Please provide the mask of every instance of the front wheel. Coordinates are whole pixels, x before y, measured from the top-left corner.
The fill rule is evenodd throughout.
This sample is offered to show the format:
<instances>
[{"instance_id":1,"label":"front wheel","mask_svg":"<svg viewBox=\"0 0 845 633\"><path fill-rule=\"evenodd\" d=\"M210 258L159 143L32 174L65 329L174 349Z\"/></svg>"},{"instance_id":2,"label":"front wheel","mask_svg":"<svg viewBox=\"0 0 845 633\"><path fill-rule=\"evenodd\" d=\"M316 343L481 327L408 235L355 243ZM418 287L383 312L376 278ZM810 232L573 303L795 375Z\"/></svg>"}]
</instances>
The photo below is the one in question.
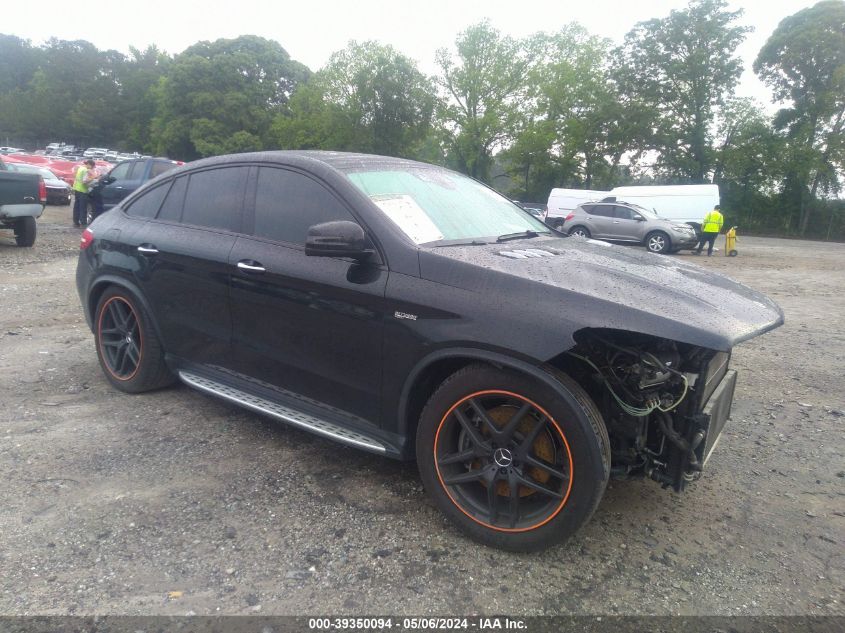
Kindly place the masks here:
<instances>
[{"instance_id":1,"label":"front wheel","mask_svg":"<svg viewBox=\"0 0 845 633\"><path fill-rule=\"evenodd\" d=\"M656 231L648 235L646 239L646 248L651 252L659 254L668 253L671 249L671 241L668 235L660 231Z\"/></svg>"},{"instance_id":2,"label":"front wheel","mask_svg":"<svg viewBox=\"0 0 845 633\"><path fill-rule=\"evenodd\" d=\"M558 376L558 390L518 372L473 364L452 375L434 392L423 411L417 433L417 458L423 484L441 511L469 536L485 544L513 551L542 550L571 536L591 517L603 494L608 479L610 458L606 429L597 408L579 385L565 375Z\"/></svg>"},{"instance_id":3,"label":"front wheel","mask_svg":"<svg viewBox=\"0 0 845 633\"><path fill-rule=\"evenodd\" d=\"M95 331L97 354L105 376L114 387L129 393L138 393L158 388L171 383L175 380L164 363L164 352L152 326L151 320L142 304L124 288L112 287L105 292L100 299L96 310Z\"/></svg>"}]
</instances>

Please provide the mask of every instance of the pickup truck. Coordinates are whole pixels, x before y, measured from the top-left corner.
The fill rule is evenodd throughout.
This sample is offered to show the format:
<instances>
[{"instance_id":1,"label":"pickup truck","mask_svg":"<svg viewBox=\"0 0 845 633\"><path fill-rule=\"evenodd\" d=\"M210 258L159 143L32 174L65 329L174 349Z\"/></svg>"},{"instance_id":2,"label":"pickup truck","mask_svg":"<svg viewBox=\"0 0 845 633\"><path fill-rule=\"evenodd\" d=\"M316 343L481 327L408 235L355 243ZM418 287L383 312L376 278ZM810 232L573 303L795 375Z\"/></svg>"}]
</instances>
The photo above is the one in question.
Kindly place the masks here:
<instances>
[{"instance_id":1,"label":"pickup truck","mask_svg":"<svg viewBox=\"0 0 845 633\"><path fill-rule=\"evenodd\" d=\"M9 171L1 160L0 163L0 228L13 229L17 246L32 247L36 238L36 218L41 216L47 201L47 194L45 182L38 174Z\"/></svg>"}]
</instances>

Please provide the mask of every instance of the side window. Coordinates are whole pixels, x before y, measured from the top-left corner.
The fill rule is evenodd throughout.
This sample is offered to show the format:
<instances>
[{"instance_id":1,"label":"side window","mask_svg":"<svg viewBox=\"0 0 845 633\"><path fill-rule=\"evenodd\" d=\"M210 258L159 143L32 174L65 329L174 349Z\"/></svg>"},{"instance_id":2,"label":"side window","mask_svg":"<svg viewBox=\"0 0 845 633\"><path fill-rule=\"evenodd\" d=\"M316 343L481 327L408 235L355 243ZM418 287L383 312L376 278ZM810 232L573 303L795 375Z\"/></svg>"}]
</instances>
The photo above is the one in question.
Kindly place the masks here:
<instances>
[{"instance_id":1,"label":"side window","mask_svg":"<svg viewBox=\"0 0 845 633\"><path fill-rule=\"evenodd\" d=\"M143 177L145 169L145 161L135 161L132 165L126 177L127 180L141 180Z\"/></svg>"},{"instance_id":2,"label":"side window","mask_svg":"<svg viewBox=\"0 0 845 633\"><path fill-rule=\"evenodd\" d=\"M167 193L170 183L166 183L148 191L131 203L125 212L129 215L136 217L149 218L155 217Z\"/></svg>"},{"instance_id":3,"label":"side window","mask_svg":"<svg viewBox=\"0 0 845 633\"><path fill-rule=\"evenodd\" d=\"M244 166L226 167L191 173L181 221L185 224L234 231L238 230L240 226L246 180L249 167Z\"/></svg>"},{"instance_id":4,"label":"side window","mask_svg":"<svg viewBox=\"0 0 845 633\"><path fill-rule=\"evenodd\" d=\"M255 207L254 235L277 241L304 245L309 227L316 224L338 220L355 221L350 213L329 190L319 183L302 174L284 169L261 167L258 174Z\"/></svg>"},{"instance_id":5,"label":"side window","mask_svg":"<svg viewBox=\"0 0 845 633\"><path fill-rule=\"evenodd\" d=\"M187 183L187 177L181 177L174 180L169 192L158 214L157 219L176 222L180 221Z\"/></svg>"},{"instance_id":6,"label":"side window","mask_svg":"<svg viewBox=\"0 0 845 633\"><path fill-rule=\"evenodd\" d=\"M133 162L129 162L125 163L122 163L113 168L109 174L112 177L117 180L123 180L127 179L127 176L131 167L136 163Z\"/></svg>"},{"instance_id":7,"label":"side window","mask_svg":"<svg viewBox=\"0 0 845 633\"><path fill-rule=\"evenodd\" d=\"M608 205L594 205L590 212L592 215L604 217L613 217L613 207Z\"/></svg>"},{"instance_id":8,"label":"side window","mask_svg":"<svg viewBox=\"0 0 845 633\"><path fill-rule=\"evenodd\" d=\"M618 219L633 220L633 214L632 210L626 207L619 206L615 206L614 216Z\"/></svg>"},{"instance_id":9,"label":"side window","mask_svg":"<svg viewBox=\"0 0 845 633\"><path fill-rule=\"evenodd\" d=\"M156 161L152 163L150 171L150 179L154 178L177 166L173 163L171 163L160 161Z\"/></svg>"}]
</instances>

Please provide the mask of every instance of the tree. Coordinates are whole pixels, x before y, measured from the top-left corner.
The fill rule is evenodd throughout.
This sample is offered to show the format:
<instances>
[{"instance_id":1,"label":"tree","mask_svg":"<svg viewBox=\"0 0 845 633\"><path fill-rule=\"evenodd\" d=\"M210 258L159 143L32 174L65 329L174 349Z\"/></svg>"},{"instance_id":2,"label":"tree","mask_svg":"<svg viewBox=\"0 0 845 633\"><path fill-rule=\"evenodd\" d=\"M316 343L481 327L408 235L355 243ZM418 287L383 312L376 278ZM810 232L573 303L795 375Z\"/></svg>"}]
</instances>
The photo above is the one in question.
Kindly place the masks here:
<instances>
[{"instance_id":1,"label":"tree","mask_svg":"<svg viewBox=\"0 0 845 633\"><path fill-rule=\"evenodd\" d=\"M372 42L358 43L352 40L346 48L333 54L326 66L313 76L308 86L303 86L291 100L289 112L277 117L273 132L281 146L289 148L316 148L359 151L395 156L414 157L430 134L435 103L434 88L431 80L421 73L414 62L391 47Z\"/></svg>"},{"instance_id":2,"label":"tree","mask_svg":"<svg viewBox=\"0 0 845 633\"><path fill-rule=\"evenodd\" d=\"M631 147L635 122L639 120L633 108L623 109L622 98L611 79L608 69L609 40L591 35L578 24L570 24L554 35L539 34L531 41L537 61L529 79L531 93L539 123L534 126L535 133L544 129L551 142L549 149L550 159L559 165L558 185L591 187L613 186L621 158ZM523 143L517 141L515 149Z\"/></svg>"},{"instance_id":3,"label":"tree","mask_svg":"<svg viewBox=\"0 0 845 633\"><path fill-rule=\"evenodd\" d=\"M474 178L489 182L493 150L504 145L511 139L523 113L521 106L526 93L526 77L532 62L531 52L524 42L502 35L484 20L459 34L456 41L456 56L446 49L437 50L436 60L442 74L437 80L444 93L444 104L438 116L451 128L452 137L449 144L450 163Z\"/></svg>"},{"instance_id":4,"label":"tree","mask_svg":"<svg viewBox=\"0 0 845 633\"><path fill-rule=\"evenodd\" d=\"M156 111L156 87L167 74L172 59L153 44L143 51L130 46L130 54L120 66L117 80L120 92L120 110L122 117L120 136L111 142L127 150L154 152L151 136L151 123Z\"/></svg>"},{"instance_id":5,"label":"tree","mask_svg":"<svg viewBox=\"0 0 845 633\"><path fill-rule=\"evenodd\" d=\"M13 35L0 34L0 94L7 93L15 89L24 90L28 85L39 65L42 56L40 50L33 47L28 40L24 40Z\"/></svg>"},{"instance_id":6,"label":"tree","mask_svg":"<svg viewBox=\"0 0 845 633\"><path fill-rule=\"evenodd\" d=\"M845 3L840 0L826 0L782 20L761 50L754 64L754 70L772 90L779 101L789 101L792 105L779 111L774 122L776 128L785 132L788 140L788 151L791 158L787 186L798 196L799 216L798 230L802 236L807 230L813 203L820 188L836 192L840 186L837 170L842 171L845 158L845 142L842 137L845 120Z\"/></svg>"},{"instance_id":7,"label":"tree","mask_svg":"<svg viewBox=\"0 0 845 633\"><path fill-rule=\"evenodd\" d=\"M185 159L230 152L262 149L267 138L274 115L284 107L298 84L307 79L309 72L305 66L291 59L288 54L278 43L256 36L242 36L234 39L223 39L195 44L176 57L157 89L156 115L152 123L152 141L156 152Z\"/></svg>"},{"instance_id":8,"label":"tree","mask_svg":"<svg viewBox=\"0 0 845 633\"><path fill-rule=\"evenodd\" d=\"M654 131L642 140L644 148L656 150L660 153L658 168L674 178L700 183L708 181L712 166L711 128L715 110L732 94L742 71L742 64L735 51L750 28L735 25L743 11L726 11L726 0L692 0L684 10L673 10L668 17L638 23L626 36L623 45L618 49L615 76L623 91L653 115Z\"/></svg>"},{"instance_id":9,"label":"tree","mask_svg":"<svg viewBox=\"0 0 845 633\"><path fill-rule=\"evenodd\" d=\"M745 228L762 227L769 229L782 227L784 222L784 207L771 199L783 174L784 139L773 131L761 107L751 99L732 99L721 109L715 133L716 146L714 150L714 183L719 185L723 209Z\"/></svg>"}]
</instances>

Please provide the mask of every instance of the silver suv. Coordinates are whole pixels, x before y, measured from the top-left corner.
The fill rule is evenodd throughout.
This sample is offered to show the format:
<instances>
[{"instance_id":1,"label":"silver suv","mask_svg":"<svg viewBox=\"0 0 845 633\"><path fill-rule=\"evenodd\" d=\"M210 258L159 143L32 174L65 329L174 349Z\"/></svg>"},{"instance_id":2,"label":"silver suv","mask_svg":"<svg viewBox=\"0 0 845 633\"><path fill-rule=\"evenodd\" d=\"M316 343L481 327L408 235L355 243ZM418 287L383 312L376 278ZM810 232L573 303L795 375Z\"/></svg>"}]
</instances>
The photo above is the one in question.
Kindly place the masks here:
<instances>
[{"instance_id":1,"label":"silver suv","mask_svg":"<svg viewBox=\"0 0 845 633\"><path fill-rule=\"evenodd\" d=\"M645 245L648 250L655 253L668 253L695 246L698 240L695 229L690 225L660 218L656 213L634 204L616 201L617 202L592 202L579 205L574 211L567 215L561 230L572 236L589 237L605 240L631 242Z\"/></svg>"}]
</instances>

